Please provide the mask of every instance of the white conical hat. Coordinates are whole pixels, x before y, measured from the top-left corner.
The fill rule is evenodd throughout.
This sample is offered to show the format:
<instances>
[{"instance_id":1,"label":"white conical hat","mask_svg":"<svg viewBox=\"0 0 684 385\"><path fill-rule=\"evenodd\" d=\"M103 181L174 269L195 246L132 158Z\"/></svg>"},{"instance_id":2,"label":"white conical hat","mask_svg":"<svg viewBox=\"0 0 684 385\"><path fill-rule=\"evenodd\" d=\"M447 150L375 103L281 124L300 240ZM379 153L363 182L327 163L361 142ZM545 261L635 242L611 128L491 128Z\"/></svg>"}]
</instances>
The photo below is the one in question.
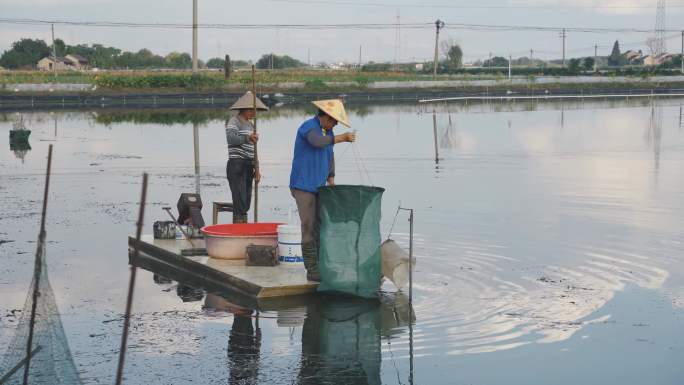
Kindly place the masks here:
<instances>
[{"instance_id":1,"label":"white conical hat","mask_svg":"<svg viewBox=\"0 0 684 385\"><path fill-rule=\"evenodd\" d=\"M229 109L231 110L250 109L254 109L254 97L251 91L247 91L244 95L237 100ZM258 98L256 98L256 104L257 110L267 111L268 107Z\"/></svg>"},{"instance_id":2,"label":"white conical hat","mask_svg":"<svg viewBox=\"0 0 684 385\"><path fill-rule=\"evenodd\" d=\"M333 118L347 127L351 127L343 104L340 100L336 99L332 99L330 100L325 100L313 101L312 103L327 114Z\"/></svg>"}]
</instances>

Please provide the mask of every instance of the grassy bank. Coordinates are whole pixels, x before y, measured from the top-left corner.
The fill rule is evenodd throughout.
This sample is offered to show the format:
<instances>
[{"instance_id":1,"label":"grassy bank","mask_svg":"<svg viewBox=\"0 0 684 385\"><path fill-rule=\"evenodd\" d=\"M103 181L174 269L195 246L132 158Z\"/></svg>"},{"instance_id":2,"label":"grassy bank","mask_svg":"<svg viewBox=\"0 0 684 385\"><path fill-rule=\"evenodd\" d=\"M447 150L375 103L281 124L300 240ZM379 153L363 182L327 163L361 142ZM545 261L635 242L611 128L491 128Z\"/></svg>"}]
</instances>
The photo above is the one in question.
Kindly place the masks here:
<instances>
[{"instance_id":1,"label":"grassy bank","mask_svg":"<svg viewBox=\"0 0 684 385\"><path fill-rule=\"evenodd\" d=\"M485 75L438 75L436 83L420 83L433 80L432 76L406 72L327 71L314 70L257 71L257 83L259 92L269 93L280 92L289 94L306 93L366 93L371 94L419 92L423 93L444 92L469 94L474 93L516 92L520 93L569 92L586 93L615 90L622 91L628 90L671 89L684 87L684 82L680 79L669 76L658 77L630 76L619 78L612 76L597 76L579 78L561 77L542 80L534 75L519 76L515 79L517 83L512 83L499 72ZM0 71L0 93L8 95L26 94L31 95L81 94L94 95L227 93L240 93L251 87L251 71L236 71L226 80L221 72L204 71L194 75L187 71L144 71L70 72L58 73L56 77L51 73L35 71ZM90 85L78 91L60 91L59 87L48 86L56 83ZM7 86L14 84L34 84L46 86L38 89L15 91Z\"/></svg>"},{"instance_id":2,"label":"grassy bank","mask_svg":"<svg viewBox=\"0 0 684 385\"><path fill-rule=\"evenodd\" d=\"M58 72L56 76L50 72L30 71L7 71L0 73L0 84L7 84L30 83L34 84L49 83L73 83L90 84L105 88L192 88L219 89L229 85L251 85L251 71L234 71L229 78L225 79L223 73L212 71L203 71L194 76L189 71L118 71L96 72ZM400 81L431 80L432 76L403 72L376 72L342 71L294 70L285 70L263 71L259 70L256 75L258 83L268 84L302 82L310 85L322 84L326 82L355 82L361 84L379 81ZM464 75L440 75L438 79L463 79ZM487 76L478 76L479 79Z\"/></svg>"}]
</instances>

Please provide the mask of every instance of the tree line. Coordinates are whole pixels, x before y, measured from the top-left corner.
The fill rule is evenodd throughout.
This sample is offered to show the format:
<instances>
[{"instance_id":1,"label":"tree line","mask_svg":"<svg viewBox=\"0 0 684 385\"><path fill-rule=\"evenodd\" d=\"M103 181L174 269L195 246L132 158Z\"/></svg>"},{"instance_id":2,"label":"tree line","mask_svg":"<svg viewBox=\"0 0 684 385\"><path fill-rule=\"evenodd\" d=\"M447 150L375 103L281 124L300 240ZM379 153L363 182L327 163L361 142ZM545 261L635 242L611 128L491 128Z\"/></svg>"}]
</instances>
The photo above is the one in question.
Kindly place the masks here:
<instances>
[{"instance_id":1,"label":"tree line","mask_svg":"<svg viewBox=\"0 0 684 385\"><path fill-rule=\"evenodd\" d=\"M144 69L161 68L184 69L192 68L192 59L190 54L182 52L172 52L164 56L156 54L148 49L141 49L136 52L125 51L114 47L110 47L100 44L85 44L69 45L60 39L55 39L54 49L57 57L63 57L70 54L75 54L86 58L89 62L90 67L105 69ZM0 66L10 69L34 69L40 59L53 56L53 48L43 40L25 38L14 42L11 47L0 56ZM198 65L202 68L214 68L219 69L224 67L224 58L212 58L205 63L200 60ZM247 66L252 63L242 60L236 60L232 62L233 68Z\"/></svg>"}]
</instances>

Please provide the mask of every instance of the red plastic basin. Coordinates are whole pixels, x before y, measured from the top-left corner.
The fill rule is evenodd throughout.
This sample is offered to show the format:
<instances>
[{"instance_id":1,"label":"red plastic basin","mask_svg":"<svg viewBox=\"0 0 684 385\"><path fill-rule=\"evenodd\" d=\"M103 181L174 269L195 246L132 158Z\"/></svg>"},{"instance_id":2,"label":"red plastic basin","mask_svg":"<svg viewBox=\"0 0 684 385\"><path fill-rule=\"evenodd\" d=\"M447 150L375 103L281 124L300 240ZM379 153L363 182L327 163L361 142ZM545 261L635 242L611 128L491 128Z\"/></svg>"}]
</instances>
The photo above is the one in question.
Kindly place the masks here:
<instances>
[{"instance_id":1,"label":"red plastic basin","mask_svg":"<svg viewBox=\"0 0 684 385\"><path fill-rule=\"evenodd\" d=\"M235 236L239 237L248 236L256 236L277 235L277 227L282 223L244 223L242 224L222 224L206 226L201 229L203 233L214 236L229 236L227 237Z\"/></svg>"},{"instance_id":2,"label":"red plastic basin","mask_svg":"<svg viewBox=\"0 0 684 385\"><path fill-rule=\"evenodd\" d=\"M233 260L246 258L246 247L250 245L260 245L277 246L277 228L281 223L247 223L243 224L222 224L203 227L202 232L204 233L207 252L210 257L222 259L229 259Z\"/></svg>"}]
</instances>

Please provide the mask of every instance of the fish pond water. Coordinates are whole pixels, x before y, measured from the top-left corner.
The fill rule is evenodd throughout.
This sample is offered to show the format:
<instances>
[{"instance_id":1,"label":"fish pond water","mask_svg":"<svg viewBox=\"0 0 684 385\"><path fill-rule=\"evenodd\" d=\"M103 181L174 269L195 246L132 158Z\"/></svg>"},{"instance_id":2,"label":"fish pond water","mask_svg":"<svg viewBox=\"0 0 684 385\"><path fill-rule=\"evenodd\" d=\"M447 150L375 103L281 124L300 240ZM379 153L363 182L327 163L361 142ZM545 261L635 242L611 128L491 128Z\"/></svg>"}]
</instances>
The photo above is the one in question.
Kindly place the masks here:
<instances>
[{"instance_id":1,"label":"fish pond water","mask_svg":"<svg viewBox=\"0 0 684 385\"><path fill-rule=\"evenodd\" d=\"M227 293L213 293L155 271L139 270L125 373L125 384L571 384L681 384L684 377L684 138L680 99L547 103L511 103L349 106L349 114L359 142L336 145L337 183L384 186L381 232L387 237L399 205L415 209L415 253L417 261L412 311L405 295L386 282L379 302L323 297L296 303L284 301L261 310L242 306ZM205 219L210 222L212 201L231 200L224 170L227 157L224 128L227 112L216 110L162 110L5 113L0 116L0 348L9 342L31 281L48 144L54 144L53 174L47 221L47 266L67 339L83 384L114 383L129 274L127 236L134 232L142 172L150 173L145 230L151 234L153 221L168 219L161 207L174 206L181 192L202 191ZM295 130L313 109L280 107L260 116L262 182L259 193L259 220L287 222L294 203L287 188ZM8 130L21 118L30 131L30 148L10 147ZM391 237L408 249L407 214L399 212ZM200 170L194 173L193 128L198 129Z\"/></svg>"}]
</instances>

